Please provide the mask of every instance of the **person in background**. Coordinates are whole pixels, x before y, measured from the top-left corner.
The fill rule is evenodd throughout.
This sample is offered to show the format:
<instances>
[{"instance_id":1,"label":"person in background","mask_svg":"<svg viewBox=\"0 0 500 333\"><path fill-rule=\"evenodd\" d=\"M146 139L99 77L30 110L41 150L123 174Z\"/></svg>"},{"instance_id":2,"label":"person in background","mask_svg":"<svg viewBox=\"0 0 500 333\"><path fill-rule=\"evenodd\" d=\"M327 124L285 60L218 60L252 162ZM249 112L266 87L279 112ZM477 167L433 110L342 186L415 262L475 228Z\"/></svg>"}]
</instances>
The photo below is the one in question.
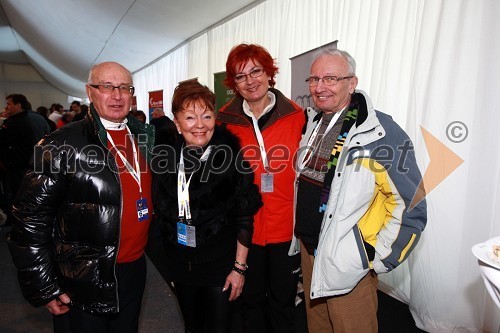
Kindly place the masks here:
<instances>
[{"instance_id":1,"label":"person in background","mask_svg":"<svg viewBox=\"0 0 500 333\"><path fill-rule=\"evenodd\" d=\"M1 121L0 125L3 124L3 120L4 121L8 118L9 114L9 112L6 106L4 107L3 108L0 114L0 116Z\"/></svg>"},{"instance_id":2,"label":"person in background","mask_svg":"<svg viewBox=\"0 0 500 333\"><path fill-rule=\"evenodd\" d=\"M52 104L50 109L50 113L48 117L51 120L57 125L57 124L62 117L65 111L64 112L64 107L60 104L55 103L53 104Z\"/></svg>"},{"instance_id":3,"label":"person in background","mask_svg":"<svg viewBox=\"0 0 500 333\"><path fill-rule=\"evenodd\" d=\"M335 49L321 49L316 53L306 81L317 110L308 109L308 122L297 160L298 179L297 188L295 237L290 253L297 253L300 248L307 319L309 332L378 332L377 313L377 274L389 272L406 259L415 246L426 223L426 203L422 201L412 208L410 204L422 178L416 163L412 143L404 131L388 116L375 110L365 92L356 89L358 81L355 61L347 52Z\"/></svg>"},{"instance_id":4,"label":"person in background","mask_svg":"<svg viewBox=\"0 0 500 333\"><path fill-rule=\"evenodd\" d=\"M81 120L85 117L85 113L82 113L82 104L78 101L72 101L69 107L69 111L73 116L72 120L70 121L76 121Z\"/></svg>"},{"instance_id":5,"label":"person in background","mask_svg":"<svg viewBox=\"0 0 500 333\"><path fill-rule=\"evenodd\" d=\"M81 107L81 112L83 115L83 119L86 116L89 110L89 106L86 104L82 104Z\"/></svg>"},{"instance_id":6,"label":"person in background","mask_svg":"<svg viewBox=\"0 0 500 333\"><path fill-rule=\"evenodd\" d=\"M154 119L160 118L165 116L165 114L162 108L156 108L152 111L151 115L153 120Z\"/></svg>"},{"instance_id":7,"label":"person in background","mask_svg":"<svg viewBox=\"0 0 500 333\"><path fill-rule=\"evenodd\" d=\"M178 300L184 320L186 332L230 332L232 302L240 296L245 284L245 275L247 271L247 255L253 231L253 216L262 204L257 186L253 184L253 174L249 166L239 154L240 146L237 138L227 130L216 126L215 95L206 87L197 82L190 81L179 84L174 91L172 106L175 124L182 137L174 147L174 154L168 146L163 146L165 153L155 166L154 205L163 234L168 268L171 272Z\"/></svg>"},{"instance_id":8,"label":"person in background","mask_svg":"<svg viewBox=\"0 0 500 333\"><path fill-rule=\"evenodd\" d=\"M75 100L75 101L72 102L70 106L70 111L73 115L72 121L77 121L81 120L85 117L86 113L86 112L83 111L82 106L80 102Z\"/></svg>"},{"instance_id":9,"label":"person in background","mask_svg":"<svg viewBox=\"0 0 500 333\"><path fill-rule=\"evenodd\" d=\"M56 130L57 128L56 124L51 120L48 117L49 110L47 107L43 106L39 106L37 109L37 111L45 120L49 126L50 128L50 132L52 132Z\"/></svg>"},{"instance_id":10,"label":"person in background","mask_svg":"<svg viewBox=\"0 0 500 333\"><path fill-rule=\"evenodd\" d=\"M146 122L146 117L145 113L141 110L131 110L130 113L142 123L145 124Z\"/></svg>"},{"instance_id":11,"label":"person in background","mask_svg":"<svg viewBox=\"0 0 500 333\"><path fill-rule=\"evenodd\" d=\"M4 169L0 163L0 227L6 224L8 219L7 214L3 211L8 211L10 206L11 202L9 202L8 183L8 178ZM5 106L0 113L0 128L9 115L9 110Z\"/></svg>"},{"instance_id":12,"label":"person in background","mask_svg":"<svg viewBox=\"0 0 500 333\"><path fill-rule=\"evenodd\" d=\"M157 142L161 141L164 143L172 143L172 144L176 142L178 137L177 135L177 131L176 127L174 123L170 118L166 116L162 108L155 108L151 114L152 118L149 123L156 127L156 132Z\"/></svg>"},{"instance_id":13,"label":"person in background","mask_svg":"<svg viewBox=\"0 0 500 333\"><path fill-rule=\"evenodd\" d=\"M33 125L34 125L35 135L41 137L46 134L50 133L51 130L49 125L43 116L39 113L32 110L32 106L30 102L28 100L27 105L27 113Z\"/></svg>"},{"instance_id":14,"label":"person in background","mask_svg":"<svg viewBox=\"0 0 500 333\"><path fill-rule=\"evenodd\" d=\"M169 146L177 144L181 137L173 121L169 117L165 116L164 112L162 108L155 108L151 114L150 124L155 127L155 145L165 145ZM155 264L158 263L167 269L162 271L162 274L172 290L176 290L172 283L172 279L169 274L168 267L164 266L165 260L165 252L163 249L163 237L161 232L161 228L156 218L156 214L153 214L153 219L150 228L150 232L146 249L146 253Z\"/></svg>"},{"instance_id":15,"label":"person in background","mask_svg":"<svg viewBox=\"0 0 500 333\"><path fill-rule=\"evenodd\" d=\"M65 112L62 115L62 116L58 121L56 125L58 129L72 122L74 116L73 113L69 112Z\"/></svg>"},{"instance_id":16,"label":"person in background","mask_svg":"<svg viewBox=\"0 0 500 333\"><path fill-rule=\"evenodd\" d=\"M11 94L6 97L6 110L4 113L7 117L0 129L0 171L2 174L2 184L7 188L4 188L5 210L10 220L11 202L19 189L25 172L28 170L30 159L33 153L33 148L38 141L46 134L50 131L48 126L41 116L31 114L30 105L26 97L21 94ZM39 117L45 127L40 125L38 119Z\"/></svg>"},{"instance_id":17,"label":"person in background","mask_svg":"<svg viewBox=\"0 0 500 333\"><path fill-rule=\"evenodd\" d=\"M293 215L294 177L293 162L305 121L304 111L274 87L278 68L268 51L261 46L253 44L240 44L231 49L226 62L226 74L225 85L236 92L236 97L221 108L218 120L239 138L244 149L244 156L251 164L255 172L255 182L259 187L264 204L255 216L253 240L249 251L247 280L242 299L243 329L247 332L266 332L266 327L270 326L272 332L294 332L295 304L300 267L300 255L289 256L288 252L293 234Z\"/></svg>"},{"instance_id":18,"label":"person in background","mask_svg":"<svg viewBox=\"0 0 500 333\"><path fill-rule=\"evenodd\" d=\"M0 227L4 226L7 222L8 216L7 218L7 213L6 215L1 207L0 210Z\"/></svg>"},{"instance_id":19,"label":"person in background","mask_svg":"<svg viewBox=\"0 0 500 333\"><path fill-rule=\"evenodd\" d=\"M128 114L134 90L131 73L123 66L114 62L104 62L91 67L86 91L91 102L90 111L84 120L69 124L47 135L36 147L30 168L26 174L13 208L14 221L7 240L14 263L18 271L19 282L24 296L33 306L45 306L54 317L54 330L67 332L137 332L142 299L146 278L146 260L144 254L151 214L151 174L148 164L153 146L154 127L144 125Z\"/></svg>"}]
</instances>

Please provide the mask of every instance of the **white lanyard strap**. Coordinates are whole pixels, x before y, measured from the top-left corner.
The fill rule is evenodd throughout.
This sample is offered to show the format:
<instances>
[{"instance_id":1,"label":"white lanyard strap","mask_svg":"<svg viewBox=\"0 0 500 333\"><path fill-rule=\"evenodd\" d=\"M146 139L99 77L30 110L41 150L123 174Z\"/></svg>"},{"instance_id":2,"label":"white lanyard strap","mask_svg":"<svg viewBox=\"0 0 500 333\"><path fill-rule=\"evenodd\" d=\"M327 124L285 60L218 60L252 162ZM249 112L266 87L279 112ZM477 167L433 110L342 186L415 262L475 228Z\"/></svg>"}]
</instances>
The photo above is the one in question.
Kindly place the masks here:
<instances>
[{"instance_id":1,"label":"white lanyard strap","mask_svg":"<svg viewBox=\"0 0 500 333\"><path fill-rule=\"evenodd\" d=\"M264 166L264 168L268 173L269 167L269 165L263 137L259 127L258 122L255 116L253 114L251 118L252 118L254 129L259 146L260 152L262 157L262 161Z\"/></svg>"},{"instance_id":2,"label":"white lanyard strap","mask_svg":"<svg viewBox=\"0 0 500 333\"><path fill-rule=\"evenodd\" d=\"M323 121L324 113L322 117L314 129L307 143L305 153L303 154L301 163L299 165L299 170L303 170L304 168L309 162L312 157L314 149L313 144L318 134ZM342 111L338 111L340 112L335 113L328 125L323 135L324 136L329 132L334 125L338 119Z\"/></svg>"},{"instance_id":3,"label":"white lanyard strap","mask_svg":"<svg viewBox=\"0 0 500 333\"><path fill-rule=\"evenodd\" d=\"M179 218L186 218L189 222L191 219L191 213L189 203L189 188L190 182L194 172L190 176L186 183L186 176L185 172L184 165L183 149L181 149L180 160L179 164L178 177L178 191L177 189L178 197L178 204ZM212 149L212 146L209 146L205 151L200 158L201 161L205 161L208 157Z\"/></svg>"},{"instance_id":4,"label":"white lanyard strap","mask_svg":"<svg viewBox=\"0 0 500 333\"><path fill-rule=\"evenodd\" d=\"M142 197L141 174L140 167L137 150L133 137L128 127L126 127L128 132L127 136L131 141L134 158L134 167L131 166L127 159L116 146L110 134L107 131L107 137L109 141L126 168L132 176L137 183L139 187L139 191Z\"/></svg>"}]
</instances>

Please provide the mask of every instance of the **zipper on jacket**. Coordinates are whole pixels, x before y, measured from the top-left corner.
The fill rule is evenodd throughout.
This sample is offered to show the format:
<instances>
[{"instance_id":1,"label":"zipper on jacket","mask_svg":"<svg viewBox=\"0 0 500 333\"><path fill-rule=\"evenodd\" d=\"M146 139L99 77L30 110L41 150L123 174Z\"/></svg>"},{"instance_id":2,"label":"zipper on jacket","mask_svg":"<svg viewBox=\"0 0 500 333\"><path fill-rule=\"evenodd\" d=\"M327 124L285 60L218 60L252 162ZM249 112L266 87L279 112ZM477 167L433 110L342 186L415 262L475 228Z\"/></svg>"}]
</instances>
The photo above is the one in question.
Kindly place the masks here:
<instances>
[{"instance_id":1,"label":"zipper on jacket","mask_svg":"<svg viewBox=\"0 0 500 333\"><path fill-rule=\"evenodd\" d=\"M360 228L358 224L356 224L355 227L360 236L360 238L363 243L361 244L364 255L367 261L367 266L369 267L362 267L365 269L372 269L373 267L372 261L370 261L368 254L364 245L365 240L364 239L363 235Z\"/></svg>"},{"instance_id":2,"label":"zipper on jacket","mask_svg":"<svg viewBox=\"0 0 500 333\"><path fill-rule=\"evenodd\" d=\"M116 285L115 287L116 305L116 309L119 313L120 303L118 292L118 281L116 271L118 253L120 245L121 233L121 225L123 209L123 198L122 200L123 190L122 185L120 180L117 166L114 157L110 161L110 169L111 165L114 170L110 170L112 171L118 183L120 190L120 215L118 223L118 236L115 256L114 257L113 273Z\"/></svg>"}]
</instances>

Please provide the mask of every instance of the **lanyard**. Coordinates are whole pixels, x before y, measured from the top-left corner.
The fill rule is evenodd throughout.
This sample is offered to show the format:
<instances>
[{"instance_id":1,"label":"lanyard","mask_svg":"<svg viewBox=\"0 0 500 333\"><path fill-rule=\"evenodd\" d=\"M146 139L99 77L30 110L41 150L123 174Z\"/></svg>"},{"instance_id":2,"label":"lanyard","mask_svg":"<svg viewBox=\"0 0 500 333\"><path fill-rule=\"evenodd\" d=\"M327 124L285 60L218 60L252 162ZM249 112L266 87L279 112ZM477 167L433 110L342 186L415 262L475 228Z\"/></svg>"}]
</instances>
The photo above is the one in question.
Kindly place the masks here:
<instances>
[{"instance_id":1,"label":"lanyard","mask_svg":"<svg viewBox=\"0 0 500 333\"><path fill-rule=\"evenodd\" d=\"M190 176L186 183L186 176L185 172L184 165L183 149L181 149L180 160L179 164L178 177L178 191L177 189L178 197L178 204L179 218L181 219L185 217L189 224L190 223L191 217L191 213L189 203L189 188L190 182L194 172ZM200 158L200 161L205 161L208 157L213 146L209 146L205 151Z\"/></svg>"},{"instance_id":2,"label":"lanyard","mask_svg":"<svg viewBox=\"0 0 500 333\"><path fill-rule=\"evenodd\" d=\"M139 187L139 191L142 198L142 191L140 171L140 165L139 165L137 149L132 135L128 127L126 127L128 133L126 136L130 139L132 146L134 158L134 167L132 167L126 158L116 146L110 134L107 131L107 138L123 163L128 171L132 176L138 185Z\"/></svg>"},{"instance_id":3,"label":"lanyard","mask_svg":"<svg viewBox=\"0 0 500 333\"><path fill-rule=\"evenodd\" d=\"M319 132L319 130L323 122L323 115L321 119L316 126L313 131L307 143L306 148L307 149L305 153L302 157L302 160L300 164L299 162L299 170L303 170L304 168L309 162L312 157L313 153L313 149L312 145L314 142ZM341 113L341 111L335 113L335 114L330 121L323 135L324 136L329 132L334 125L338 119Z\"/></svg>"},{"instance_id":4,"label":"lanyard","mask_svg":"<svg viewBox=\"0 0 500 333\"><path fill-rule=\"evenodd\" d=\"M263 165L266 172L269 172L269 165L263 137L259 127L258 122L255 116L252 113L252 118L254 129L259 146L260 151L262 158Z\"/></svg>"}]
</instances>

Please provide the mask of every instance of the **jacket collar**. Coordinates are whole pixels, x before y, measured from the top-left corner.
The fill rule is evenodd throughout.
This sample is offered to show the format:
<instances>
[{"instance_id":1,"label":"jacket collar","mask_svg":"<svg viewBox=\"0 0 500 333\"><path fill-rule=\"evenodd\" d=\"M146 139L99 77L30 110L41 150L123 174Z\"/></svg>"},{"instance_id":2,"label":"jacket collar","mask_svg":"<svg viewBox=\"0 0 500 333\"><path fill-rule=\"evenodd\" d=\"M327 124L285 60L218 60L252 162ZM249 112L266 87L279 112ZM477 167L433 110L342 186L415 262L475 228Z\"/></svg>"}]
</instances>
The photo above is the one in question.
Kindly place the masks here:
<instances>
[{"instance_id":1,"label":"jacket collar","mask_svg":"<svg viewBox=\"0 0 500 333\"><path fill-rule=\"evenodd\" d=\"M349 109L358 108L358 115L355 126L361 131L366 128L369 129L376 127L379 123L376 114L375 110L369 97L364 90L356 90L352 97Z\"/></svg>"},{"instance_id":2,"label":"jacket collar","mask_svg":"<svg viewBox=\"0 0 500 333\"><path fill-rule=\"evenodd\" d=\"M155 127L148 124L143 124L129 113L126 118L126 122L131 132L136 138L138 142L139 149L148 162L153 155L151 154L154 143ZM84 121L87 128L89 128L94 136L98 139L102 146L107 147L107 133L93 104L91 103L86 117Z\"/></svg>"},{"instance_id":3,"label":"jacket collar","mask_svg":"<svg viewBox=\"0 0 500 333\"><path fill-rule=\"evenodd\" d=\"M240 95L237 95L218 115L218 121L222 123L228 123L246 126L252 126L252 123L244 113L242 109L243 99ZM279 119L296 111L292 103L278 90L274 88L269 88L269 91L273 93L276 97L276 103L272 110L272 114L262 129L263 130L275 123Z\"/></svg>"},{"instance_id":4,"label":"jacket collar","mask_svg":"<svg viewBox=\"0 0 500 333\"><path fill-rule=\"evenodd\" d=\"M8 124L6 123L11 122L18 118L21 118L28 114L28 112L27 110L23 110L17 113L12 115L5 119L4 124Z\"/></svg>"},{"instance_id":5,"label":"jacket collar","mask_svg":"<svg viewBox=\"0 0 500 333\"><path fill-rule=\"evenodd\" d=\"M371 114L375 115L373 107L369 98L364 91L360 90L356 90L352 96L350 103L348 107L349 110L358 109L358 115L356 121L355 126L358 127L364 123ZM317 112L312 121L316 123L323 117L323 112ZM344 112L345 108L344 109L338 112Z\"/></svg>"},{"instance_id":6,"label":"jacket collar","mask_svg":"<svg viewBox=\"0 0 500 333\"><path fill-rule=\"evenodd\" d=\"M357 89L351 98L351 101L349 106L349 110L358 109L358 113L357 117L356 122L353 126L353 130L349 136L348 142L352 136L364 132L368 132L372 131L376 128L378 128L381 135L377 134L377 139L385 135L385 131L380 125L380 123L377 117L376 112L368 95L362 90ZM322 117L322 112L316 112L313 117L313 123L317 123Z\"/></svg>"},{"instance_id":7,"label":"jacket collar","mask_svg":"<svg viewBox=\"0 0 500 333\"><path fill-rule=\"evenodd\" d=\"M353 131L350 131L347 141L351 141L357 135L364 134L359 142L360 145L365 145L385 137L385 130L381 125L374 108L368 95L363 90L356 90L352 98L350 108L357 107L358 109L358 116L355 124L353 127Z\"/></svg>"}]
</instances>

